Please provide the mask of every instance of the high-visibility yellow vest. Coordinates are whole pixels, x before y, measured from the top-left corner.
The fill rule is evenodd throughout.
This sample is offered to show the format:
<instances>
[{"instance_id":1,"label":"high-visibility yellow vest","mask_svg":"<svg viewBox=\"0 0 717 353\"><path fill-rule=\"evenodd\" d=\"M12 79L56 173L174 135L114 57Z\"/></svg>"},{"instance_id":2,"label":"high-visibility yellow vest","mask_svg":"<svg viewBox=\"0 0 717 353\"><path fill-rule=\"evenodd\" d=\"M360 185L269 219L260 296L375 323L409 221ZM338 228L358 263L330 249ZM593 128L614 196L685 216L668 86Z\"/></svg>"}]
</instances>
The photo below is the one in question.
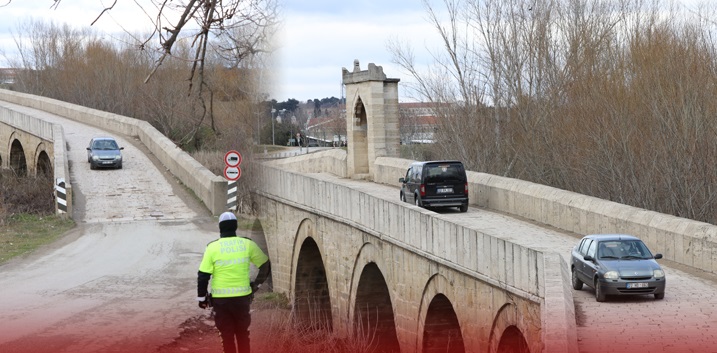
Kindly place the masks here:
<instances>
[{"instance_id":1,"label":"high-visibility yellow vest","mask_svg":"<svg viewBox=\"0 0 717 353\"><path fill-rule=\"evenodd\" d=\"M212 296L217 298L245 296L251 294L250 281L250 262L259 267L267 262L268 258L258 246L250 239L238 237L224 237L212 242L207 245L199 270L212 275L211 282L211 290Z\"/></svg>"}]
</instances>

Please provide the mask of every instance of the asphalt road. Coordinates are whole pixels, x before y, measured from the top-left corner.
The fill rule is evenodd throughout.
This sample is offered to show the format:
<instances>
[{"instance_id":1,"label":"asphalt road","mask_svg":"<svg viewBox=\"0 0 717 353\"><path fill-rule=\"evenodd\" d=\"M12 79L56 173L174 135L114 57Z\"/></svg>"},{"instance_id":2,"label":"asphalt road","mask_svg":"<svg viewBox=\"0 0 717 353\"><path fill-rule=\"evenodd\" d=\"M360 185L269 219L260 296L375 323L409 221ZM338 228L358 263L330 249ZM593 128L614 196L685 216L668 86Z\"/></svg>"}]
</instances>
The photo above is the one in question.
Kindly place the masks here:
<instances>
[{"instance_id":1,"label":"asphalt road","mask_svg":"<svg viewBox=\"0 0 717 353\"><path fill-rule=\"evenodd\" d=\"M196 274L205 245L217 237L216 219L173 178L143 147L141 143L125 136L113 135L96 128L23 107L0 103L62 125L68 145L71 178L73 182L75 217L78 227L60 241L0 266L0 291L4 300L0 300L0 352L55 353L74 352L152 352L177 337L181 323L199 311L196 305ZM123 170L90 170L85 148L91 137L100 135L114 136L123 148Z\"/></svg>"}]
</instances>

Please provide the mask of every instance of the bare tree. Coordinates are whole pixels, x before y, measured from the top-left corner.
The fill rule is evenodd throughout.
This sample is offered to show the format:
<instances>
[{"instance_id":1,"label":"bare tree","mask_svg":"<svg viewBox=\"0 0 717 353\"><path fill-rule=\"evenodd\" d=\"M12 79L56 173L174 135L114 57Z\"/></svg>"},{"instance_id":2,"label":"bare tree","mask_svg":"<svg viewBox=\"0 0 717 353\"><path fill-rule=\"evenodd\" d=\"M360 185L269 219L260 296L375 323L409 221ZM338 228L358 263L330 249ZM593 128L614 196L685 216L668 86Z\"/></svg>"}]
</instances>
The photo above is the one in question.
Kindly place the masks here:
<instances>
[{"instance_id":1,"label":"bare tree","mask_svg":"<svg viewBox=\"0 0 717 353\"><path fill-rule=\"evenodd\" d=\"M151 50L157 53L155 60L144 81L149 82L168 57L177 56L176 50L179 43L188 43L187 47L192 48L191 52L180 51L183 55L177 57L190 63L188 74L188 94L198 96L199 110L199 118L195 120L193 126L179 142L183 144L195 139L203 123L209 118L211 128L216 132L213 113L215 89L208 85L208 79L205 70L210 59L216 60L213 64L236 68L241 67L247 58L270 52L272 40L277 22L277 0L190 0L179 2L168 0L148 0L144 3L136 2L139 14L143 14L153 25L154 31L136 40L135 45L142 50ZM92 23L93 25L116 6L116 0L100 12ZM53 0L51 6L55 8L61 6L61 0ZM10 4L12 0L8 0L4 6ZM150 45L156 40L157 46Z\"/></svg>"},{"instance_id":2,"label":"bare tree","mask_svg":"<svg viewBox=\"0 0 717 353\"><path fill-rule=\"evenodd\" d=\"M437 103L440 123L435 149L441 158L460 158L472 169L524 179L658 211L715 223L717 219L717 168L713 167L716 156L717 106L713 98L717 92L717 25L714 21L714 8L702 7L696 12L665 1L620 0L616 1L588 0L443 0L441 10L425 0L426 13L443 45L440 51L431 53L435 61L430 69L422 71L413 64L413 49L396 42L390 44L395 59L415 80L414 90L422 100Z\"/></svg>"}]
</instances>

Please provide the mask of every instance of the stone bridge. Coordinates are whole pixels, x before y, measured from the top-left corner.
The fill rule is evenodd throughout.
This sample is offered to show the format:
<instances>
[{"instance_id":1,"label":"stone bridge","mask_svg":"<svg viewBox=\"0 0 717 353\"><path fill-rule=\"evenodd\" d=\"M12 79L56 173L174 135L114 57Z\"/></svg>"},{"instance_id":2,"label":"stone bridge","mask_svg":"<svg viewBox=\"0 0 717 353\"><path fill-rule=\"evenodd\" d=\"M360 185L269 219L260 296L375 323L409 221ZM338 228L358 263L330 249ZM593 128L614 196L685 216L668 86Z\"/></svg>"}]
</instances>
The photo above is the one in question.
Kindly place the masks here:
<instances>
[{"instance_id":1,"label":"stone bridge","mask_svg":"<svg viewBox=\"0 0 717 353\"><path fill-rule=\"evenodd\" d=\"M387 352L576 352L574 320L568 321L572 314L570 292L563 284L569 283L564 261L557 255L529 248L455 222L449 217L399 202L397 194L381 197L381 191L371 183L337 178L325 174L307 175L272 166L264 166L262 177L265 182L259 192L261 220L273 265L273 283L275 290L290 294L297 318L310 327L323 327L361 338L375 337L374 343Z\"/></svg>"},{"instance_id":2,"label":"stone bridge","mask_svg":"<svg viewBox=\"0 0 717 353\"><path fill-rule=\"evenodd\" d=\"M355 64L353 72L343 71L347 95L348 152L340 149L262 163L256 167L262 181L256 191L259 213L273 267L273 289L290 297L297 320L308 328L331 330L342 335L372 339L386 352L578 352L575 310L566 259L554 250L557 243L545 244L539 233L562 232L581 234L604 232L640 234L650 248L664 249L665 258L675 263L717 274L717 227L518 180L472 172L468 173L471 204L481 208L464 216L437 213L399 202L396 185L410 161L397 158L397 79L387 79L380 68L371 64L366 72ZM0 90L0 100L45 110L55 114L129 136L135 136L216 215L226 209L227 183L201 166L144 122L48 99ZM40 148L55 162L63 150L61 131L51 138L34 130L33 122L20 126L6 113L0 127L2 167L9 167L21 150L12 147L15 141L22 144L22 155L36 165ZM515 234L526 231L532 241L522 241ZM486 220L490 211L498 216Z\"/></svg>"}]
</instances>

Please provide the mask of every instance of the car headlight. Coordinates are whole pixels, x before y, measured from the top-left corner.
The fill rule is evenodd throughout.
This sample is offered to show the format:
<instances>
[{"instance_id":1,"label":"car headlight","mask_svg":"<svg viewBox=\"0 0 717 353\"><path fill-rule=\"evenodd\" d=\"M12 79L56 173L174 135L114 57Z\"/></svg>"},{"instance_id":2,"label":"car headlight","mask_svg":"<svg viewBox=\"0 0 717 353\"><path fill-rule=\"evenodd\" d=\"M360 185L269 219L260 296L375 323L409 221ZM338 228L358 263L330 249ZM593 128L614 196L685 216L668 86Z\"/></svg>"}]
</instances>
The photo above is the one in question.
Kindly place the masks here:
<instances>
[{"instance_id":1,"label":"car headlight","mask_svg":"<svg viewBox=\"0 0 717 353\"><path fill-rule=\"evenodd\" d=\"M92 158L94 161L100 160L98 159L100 158L96 155L93 155Z\"/></svg>"},{"instance_id":2,"label":"car headlight","mask_svg":"<svg viewBox=\"0 0 717 353\"><path fill-rule=\"evenodd\" d=\"M664 278L665 276L664 271L660 269L658 269L653 271L653 276L656 278Z\"/></svg>"},{"instance_id":3,"label":"car headlight","mask_svg":"<svg viewBox=\"0 0 717 353\"><path fill-rule=\"evenodd\" d=\"M117 160L121 160L122 156L121 158L121 155L118 155L113 159Z\"/></svg>"},{"instance_id":4,"label":"car headlight","mask_svg":"<svg viewBox=\"0 0 717 353\"><path fill-rule=\"evenodd\" d=\"M619 273L616 271L608 271L602 276L606 279L611 279L615 280L619 278Z\"/></svg>"}]
</instances>

